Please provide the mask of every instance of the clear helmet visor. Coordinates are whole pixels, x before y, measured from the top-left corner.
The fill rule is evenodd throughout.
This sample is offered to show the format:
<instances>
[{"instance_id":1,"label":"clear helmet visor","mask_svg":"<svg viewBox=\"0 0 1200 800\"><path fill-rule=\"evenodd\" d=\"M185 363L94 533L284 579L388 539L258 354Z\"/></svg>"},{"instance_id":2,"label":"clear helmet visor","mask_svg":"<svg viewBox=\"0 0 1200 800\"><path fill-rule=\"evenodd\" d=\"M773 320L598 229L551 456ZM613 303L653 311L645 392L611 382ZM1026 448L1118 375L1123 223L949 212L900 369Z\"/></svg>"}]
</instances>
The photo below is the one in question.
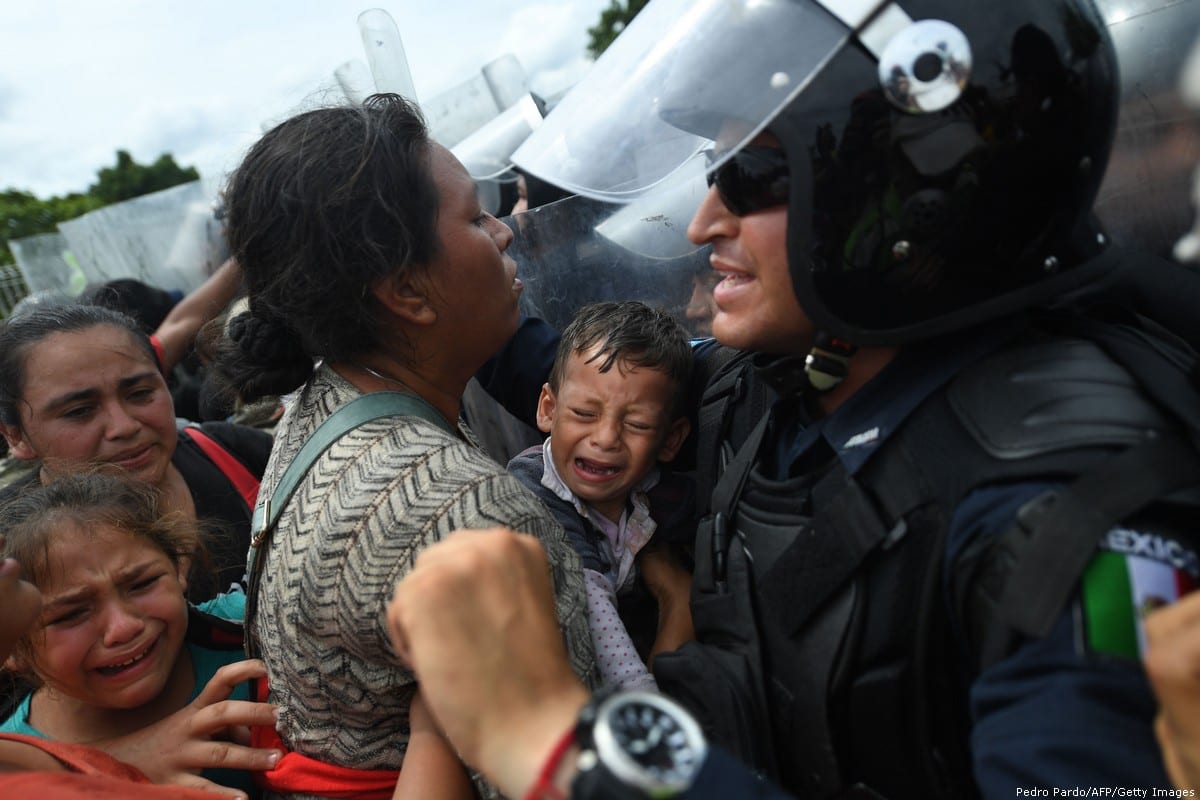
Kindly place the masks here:
<instances>
[{"instance_id":1,"label":"clear helmet visor","mask_svg":"<svg viewBox=\"0 0 1200 800\"><path fill-rule=\"evenodd\" d=\"M672 314L695 336L709 335L715 307L710 300L714 276L709 263L710 248L693 245L685 238L686 220L678 220L691 210L677 211L675 205L690 206L695 187L673 198L657 194L640 203L622 205L576 196L505 218L515 237L507 252L518 264L518 274L524 285L521 302L524 313L539 317L562 330L584 304L606 300L639 300Z\"/></svg>"},{"instance_id":2,"label":"clear helmet visor","mask_svg":"<svg viewBox=\"0 0 1200 800\"><path fill-rule=\"evenodd\" d=\"M761 131L779 110L795 98L847 42L854 30L886 3L863 0L818 3L799 0L655 0L643 10L512 157L517 166L574 193L598 199L626 201L658 187L721 135L721 152L735 151Z\"/></svg>"}]
</instances>

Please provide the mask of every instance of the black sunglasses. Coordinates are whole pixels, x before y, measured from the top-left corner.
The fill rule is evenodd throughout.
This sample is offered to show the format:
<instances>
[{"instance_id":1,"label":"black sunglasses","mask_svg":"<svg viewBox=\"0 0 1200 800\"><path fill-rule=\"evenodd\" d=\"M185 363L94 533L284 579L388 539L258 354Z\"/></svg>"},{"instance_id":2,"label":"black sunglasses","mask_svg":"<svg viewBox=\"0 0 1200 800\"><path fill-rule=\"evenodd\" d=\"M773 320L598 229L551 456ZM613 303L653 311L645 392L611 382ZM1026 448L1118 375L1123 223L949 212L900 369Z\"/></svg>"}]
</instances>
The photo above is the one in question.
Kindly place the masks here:
<instances>
[{"instance_id":1,"label":"black sunglasses","mask_svg":"<svg viewBox=\"0 0 1200 800\"><path fill-rule=\"evenodd\" d=\"M742 147L718 168L705 176L709 187L716 185L720 197L730 212L740 217L759 211L787 204L789 195L790 177L785 153L781 148L753 145ZM720 156L714 150L706 150L707 163L712 164Z\"/></svg>"}]
</instances>

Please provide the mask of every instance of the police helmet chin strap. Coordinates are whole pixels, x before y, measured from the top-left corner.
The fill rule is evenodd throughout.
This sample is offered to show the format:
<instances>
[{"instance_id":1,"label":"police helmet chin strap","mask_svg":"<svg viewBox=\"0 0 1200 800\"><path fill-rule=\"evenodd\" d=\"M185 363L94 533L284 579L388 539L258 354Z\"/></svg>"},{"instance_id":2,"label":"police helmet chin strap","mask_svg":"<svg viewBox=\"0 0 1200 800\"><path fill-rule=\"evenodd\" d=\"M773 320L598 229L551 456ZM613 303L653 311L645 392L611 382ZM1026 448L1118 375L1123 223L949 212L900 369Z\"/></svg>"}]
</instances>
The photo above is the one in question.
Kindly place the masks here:
<instances>
[{"instance_id":1,"label":"police helmet chin strap","mask_svg":"<svg viewBox=\"0 0 1200 800\"><path fill-rule=\"evenodd\" d=\"M804 361L804 371L810 386L817 392L827 392L838 386L847 375L850 359L857 350L856 346L834 337L823 331L818 331L815 337L814 344Z\"/></svg>"},{"instance_id":2,"label":"police helmet chin strap","mask_svg":"<svg viewBox=\"0 0 1200 800\"><path fill-rule=\"evenodd\" d=\"M809 397L829 391L838 386L848 373L850 359L857 350L855 346L819 330L814 338L814 343L808 354L802 358L797 354L782 356L776 354L758 353L753 356L751 362L758 376L780 397Z\"/></svg>"}]
</instances>

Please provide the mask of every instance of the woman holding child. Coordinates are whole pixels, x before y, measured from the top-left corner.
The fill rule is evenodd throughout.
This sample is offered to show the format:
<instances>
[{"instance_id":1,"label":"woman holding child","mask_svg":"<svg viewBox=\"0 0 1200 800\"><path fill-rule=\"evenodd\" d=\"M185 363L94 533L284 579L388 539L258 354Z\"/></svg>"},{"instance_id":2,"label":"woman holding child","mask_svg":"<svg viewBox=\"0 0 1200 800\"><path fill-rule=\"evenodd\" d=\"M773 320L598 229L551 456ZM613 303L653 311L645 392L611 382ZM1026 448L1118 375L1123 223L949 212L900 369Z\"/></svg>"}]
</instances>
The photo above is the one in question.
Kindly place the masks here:
<instances>
[{"instance_id":1,"label":"woman holding child","mask_svg":"<svg viewBox=\"0 0 1200 800\"><path fill-rule=\"evenodd\" d=\"M382 95L358 107L327 108L302 114L279 125L252 148L228 186L228 239L249 283L250 313L234 319L218 366L244 399L300 389L280 423L261 491L270 496L301 447L336 409L367 393L402 391L430 406L426 417L402 416L373 420L347 432L312 463L255 560L262 564L249 631L267 664L273 701L286 709L277 728L291 755L320 763L332 780L382 792L404 759L416 683L391 646L381 612L397 580L408 572L418 551L456 528L512 527L532 532L545 542L552 566L556 609L573 667L586 680L594 670L581 569L560 528L535 498L476 447L468 430L458 424L462 392L476 369L517 329L520 286L514 261L504 253L513 236L507 227L481 209L472 180L450 152L429 139L419 112L398 96ZM281 768L268 778L273 791L305 791Z\"/></svg>"}]
</instances>

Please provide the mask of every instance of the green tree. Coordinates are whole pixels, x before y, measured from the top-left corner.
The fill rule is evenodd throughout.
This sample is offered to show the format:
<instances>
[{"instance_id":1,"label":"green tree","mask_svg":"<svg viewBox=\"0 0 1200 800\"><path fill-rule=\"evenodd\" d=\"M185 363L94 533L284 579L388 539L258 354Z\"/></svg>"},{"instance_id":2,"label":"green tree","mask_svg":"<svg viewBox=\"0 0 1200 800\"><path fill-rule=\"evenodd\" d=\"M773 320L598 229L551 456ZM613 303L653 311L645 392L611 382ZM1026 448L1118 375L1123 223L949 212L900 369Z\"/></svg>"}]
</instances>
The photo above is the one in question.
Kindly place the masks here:
<instances>
[{"instance_id":1,"label":"green tree","mask_svg":"<svg viewBox=\"0 0 1200 800\"><path fill-rule=\"evenodd\" d=\"M588 51L593 58L599 57L649 1L647 0L612 0L608 8L602 12L599 22L594 26L588 29L589 40Z\"/></svg>"},{"instance_id":2,"label":"green tree","mask_svg":"<svg viewBox=\"0 0 1200 800\"><path fill-rule=\"evenodd\" d=\"M56 230L58 222L74 218L104 205L99 199L88 194L73 193L63 196L46 199L39 198L31 193L13 189L0 192L0 263L11 263L13 258L7 241Z\"/></svg>"},{"instance_id":3,"label":"green tree","mask_svg":"<svg viewBox=\"0 0 1200 800\"><path fill-rule=\"evenodd\" d=\"M156 191L199 179L199 174L194 167L181 168L170 154L163 154L152 164L145 166L137 163L126 150L118 150L115 166L101 168L97 174L97 181L89 187L88 193L107 204L119 202Z\"/></svg>"},{"instance_id":4,"label":"green tree","mask_svg":"<svg viewBox=\"0 0 1200 800\"><path fill-rule=\"evenodd\" d=\"M194 167L180 167L171 154L163 154L150 165L138 164L126 150L117 150L115 166L98 169L96 182L91 185L86 193L74 193L42 199L29 192L11 188L0 192L0 263L11 263L14 259L8 246L9 240L56 230L57 223L72 219L97 208L198 179L199 175Z\"/></svg>"}]
</instances>

